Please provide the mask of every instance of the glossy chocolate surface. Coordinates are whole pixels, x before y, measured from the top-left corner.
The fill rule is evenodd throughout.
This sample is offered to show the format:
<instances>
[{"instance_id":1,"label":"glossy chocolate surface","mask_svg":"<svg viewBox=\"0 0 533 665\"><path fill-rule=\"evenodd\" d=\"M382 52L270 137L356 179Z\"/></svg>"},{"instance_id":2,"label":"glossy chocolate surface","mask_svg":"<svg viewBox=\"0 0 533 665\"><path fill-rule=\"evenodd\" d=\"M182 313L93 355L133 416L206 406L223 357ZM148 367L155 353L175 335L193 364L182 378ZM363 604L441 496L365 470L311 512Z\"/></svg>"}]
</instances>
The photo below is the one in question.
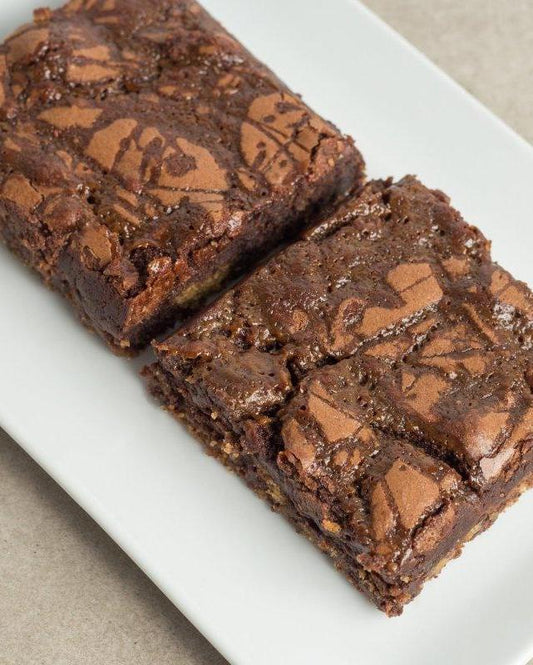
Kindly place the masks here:
<instances>
[{"instance_id":1,"label":"glossy chocolate surface","mask_svg":"<svg viewBox=\"0 0 533 665\"><path fill-rule=\"evenodd\" d=\"M462 543L493 520L498 512L531 480L533 453L533 297L529 289L491 261L488 243L478 230L466 224L441 192L430 191L410 176L398 183L376 182L229 292L189 324L156 348L160 360L152 376L154 391L173 409L186 413L193 406L192 426L209 433L212 445L234 447L240 464L258 469L275 484L282 499L271 496L301 529L304 523L344 571L386 611L394 615L449 558L457 554Z\"/></svg>"},{"instance_id":2,"label":"glossy chocolate surface","mask_svg":"<svg viewBox=\"0 0 533 665\"><path fill-rule=\"evenodd\" d=\"M241 266L262 257L262 252L284 237L294 225L302 224L314 205L327 202L357 185L362 175L362 161L352 142L315 114L237 42L196 3L188 0L73 0L60 11L37 10L34 23L21 28L0 47L0 232L6 242L27 262L72 299L85 320L117 348L142 345L178 308L188 306Z\"/></svg>"}]
</instances>

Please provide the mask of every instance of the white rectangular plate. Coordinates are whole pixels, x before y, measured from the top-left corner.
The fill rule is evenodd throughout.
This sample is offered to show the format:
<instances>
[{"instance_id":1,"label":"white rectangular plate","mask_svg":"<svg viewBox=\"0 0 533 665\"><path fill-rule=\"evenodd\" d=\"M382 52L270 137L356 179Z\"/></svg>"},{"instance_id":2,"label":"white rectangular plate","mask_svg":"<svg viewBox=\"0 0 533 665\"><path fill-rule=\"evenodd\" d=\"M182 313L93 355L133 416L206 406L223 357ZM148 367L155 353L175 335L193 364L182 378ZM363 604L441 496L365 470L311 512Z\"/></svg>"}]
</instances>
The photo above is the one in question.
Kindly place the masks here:
<instances>
[{"instance_id":1,"label":"white rectangular plate","mask_svg":"<svg viewBox=\"0 0 533 665\"><path fill-rule=\"evenodd\" d=\"M136 373L140 364L117 358L78 324L65 304L3 250L0 255L0 424L88 511L234 665L345 665L406 665L417 662L439 665L523 665L533 654L533 525L533 491L503 516L494 527L467 546L464 555L448 567L398 619L387 619L349 586L328 561L216 462L207 457L179 425L148 398ZM367 159L371 176L418 174L427 184L447 190L456 206L494 241L494 256L517 276L533 284L533 228L530 202L533 183L533 150L361 5L349 0L207 0L205 5L314 107L356 138ZM38 0L0 0L0 26L5 34L29 17Z\"/></svg>"}]
</instances>

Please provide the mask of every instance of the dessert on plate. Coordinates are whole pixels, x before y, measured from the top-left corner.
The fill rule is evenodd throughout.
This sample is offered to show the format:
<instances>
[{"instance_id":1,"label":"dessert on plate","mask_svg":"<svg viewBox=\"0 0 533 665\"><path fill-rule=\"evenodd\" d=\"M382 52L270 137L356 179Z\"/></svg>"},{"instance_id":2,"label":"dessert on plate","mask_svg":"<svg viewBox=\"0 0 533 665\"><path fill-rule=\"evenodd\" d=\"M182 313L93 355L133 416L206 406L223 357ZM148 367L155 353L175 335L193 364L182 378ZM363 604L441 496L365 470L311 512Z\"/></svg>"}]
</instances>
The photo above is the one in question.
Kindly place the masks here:
<instances>
[{"instance_id":1,"label":"dessert on plate","mask_svg":"<svg viewBox=\"0 0 533 665\"><path fill-rule=\"evenodd\" d=\"M387 613L395 616L450 559L458 555L463 544L485 528L533 482L533 297L529 289L492 261L488 243L479 230L465 223L441 192L429 190L411 176L399 182L372 182L329 217L272 258L156 347L157 362L145 370L153 393L197 434L210 452L243 477L252 488L330 556L349 580Z\"/></svg>"},{"instance_id":2,"label":"dessert on plate","mask_svg":"<svg viewBox=\"0 0 533 665\"><path fill-rule=\"evenodd\" d=\"M37 10L34 23L22 27L0 47L0 238L50 284L68 297L84 322L119 352L134 352L207 294L303 224L316 207L333 202L363 181L363 161L352 141L318 116L192 0L73 0L59 11Z\"/></svg>"}]
</instances>

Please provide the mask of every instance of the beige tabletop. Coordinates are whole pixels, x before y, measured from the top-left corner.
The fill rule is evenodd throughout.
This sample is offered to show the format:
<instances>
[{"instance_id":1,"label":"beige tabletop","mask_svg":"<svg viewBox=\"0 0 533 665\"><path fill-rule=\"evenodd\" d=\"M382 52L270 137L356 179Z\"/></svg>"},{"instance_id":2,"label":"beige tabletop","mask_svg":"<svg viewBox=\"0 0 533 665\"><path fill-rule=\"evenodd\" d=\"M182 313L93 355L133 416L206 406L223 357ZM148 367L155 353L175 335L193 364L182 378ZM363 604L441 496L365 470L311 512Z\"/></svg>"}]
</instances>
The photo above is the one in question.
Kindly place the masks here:
<instances>
[{"instance_id":1,"label":"beige tabletop","mask_svg":"<svg viewBox=\"0 0 533 665\"><path fill-rule=\"evenodd\" d=\"M226 662L113 542L16 444L0 431L0 665L222 665ZM533 0L365 0L369 6L525 137L533 142Z\"/></svg>"}]
</instances>

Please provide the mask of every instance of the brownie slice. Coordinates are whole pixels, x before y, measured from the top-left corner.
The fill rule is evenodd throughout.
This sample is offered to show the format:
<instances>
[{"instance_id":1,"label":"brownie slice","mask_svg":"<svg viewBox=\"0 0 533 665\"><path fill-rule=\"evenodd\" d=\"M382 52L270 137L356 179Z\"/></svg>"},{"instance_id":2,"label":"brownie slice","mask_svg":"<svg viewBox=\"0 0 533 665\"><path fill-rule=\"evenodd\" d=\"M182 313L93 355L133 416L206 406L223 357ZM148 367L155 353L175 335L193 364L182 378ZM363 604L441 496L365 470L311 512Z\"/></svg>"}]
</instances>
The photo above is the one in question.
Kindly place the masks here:
<instances>
[{"instance_id":1,"label":"brownie slice","mask_svg":"<svg viewBox=\"0 0 533 665\"><path fill-rule=\"evenodd\" d=\"M157 363L145 370L153 393L203 440L209 451L234 470L331 557L352 583L390 615L396 615L449 560L459 554L464 543L493 522L499 513L533 483L533 295L490 259L489 244L477 229L466 224L441 192L427 189L411 176L397 183L374 182L299 241L284 250L165 341L156 345Z\"/></svg>"},{"instance_id":2,"label":"brownie slice","mask_svg":"<svg viewBox=\"0 0 533 665\"><path fill-rule=\"evenodd\" d=\"M192 0L73 0L59 11L37 10L34 23L21 28L0 47L0 236L18 255L71 300L85 323L104 337L115 350L132 351L144 345L171 320L234 273L256 259L306 221L315 208L337 199L362 182L363 161L353 142L315 114Z\"/></svg>"}]
</instances>

